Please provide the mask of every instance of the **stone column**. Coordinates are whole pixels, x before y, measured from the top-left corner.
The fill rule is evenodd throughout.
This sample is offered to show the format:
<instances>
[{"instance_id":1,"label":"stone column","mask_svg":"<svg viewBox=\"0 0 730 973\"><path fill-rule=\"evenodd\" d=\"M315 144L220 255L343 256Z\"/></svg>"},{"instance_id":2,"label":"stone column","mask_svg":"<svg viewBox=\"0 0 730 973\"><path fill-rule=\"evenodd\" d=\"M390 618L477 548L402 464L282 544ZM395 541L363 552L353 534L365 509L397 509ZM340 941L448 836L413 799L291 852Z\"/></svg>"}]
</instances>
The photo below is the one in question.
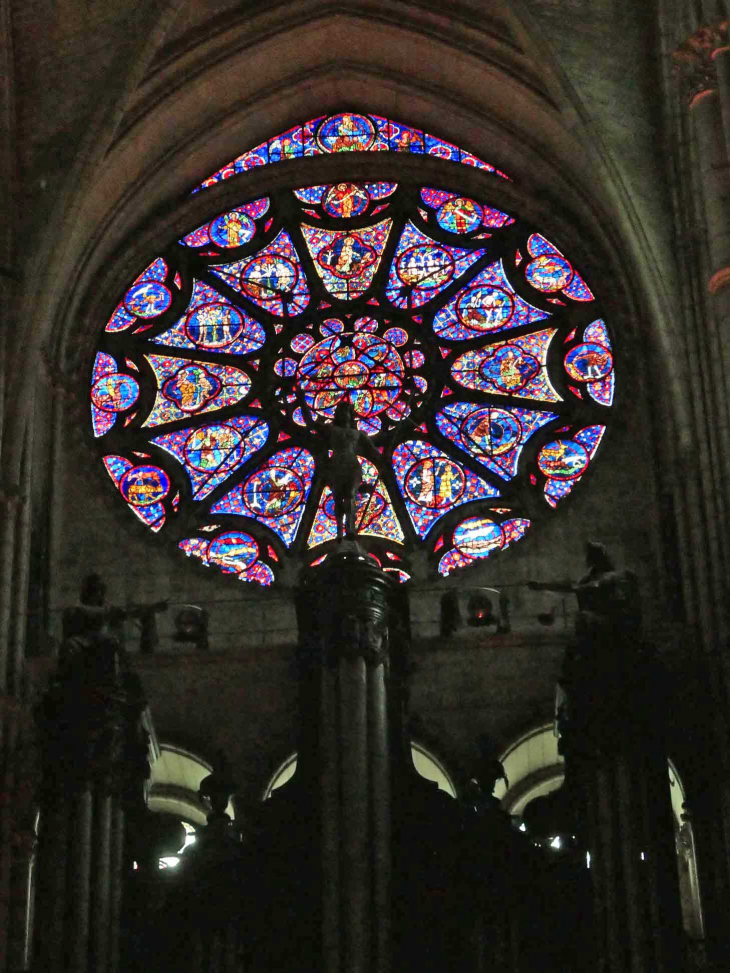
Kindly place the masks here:
<instances>
[{"instance_id":1,"label":"stone column","mask_svg":"<svg viewBox=\"0 0 730 973\"><path fill-rule=\"evenodd\" d=\"M706 895L706 930L709 959L724 963L730 955L730 939L725 918L730 905L730 872L727 865L730 848L730 760L728 706L730 671L723 656L728 630L727 568L728 559L727 492L724 485L730 472L730 357L725 334L730 318L730 51L727 20L717 19L703 24L674 51L673 56L683 81L682 96L686 98L696 145L696 172L685 171L686 193L691 198L693 176L699 188L701 210L693 215L705 224L705 257L700 285L707 298L698 300L699 342L708 350L705 389L718 444L715 461L707 472L705 489L720 512L710 534L717 549L717 561L713 566L716 579L710 594L716 625L705 624L697 645L687 649L686 678L701 687L697 697L707 702L706 712L688 713L698 746L709 746L717 757L705 774L697 767L696 831L701 888ZM696 435L706 437L706 429L700 428ZM701 239L697 248L702 253Z\"/></svg>"},{"instance_id":2,"label":"stone column","mask_svg":"<svg viewBox=\"0 0 730 973\"><path fill-rule=\"evenodd\" d=\"M53 973L111 973L117 968L123 863L124 808L133 796L142 799L144 772L140 755L146 755L147 739L140 723L144 705L138 680L121 665L115 640L101 638L96 645L67 645L58 675L39 708L38 717L43 763L37 879L41 921L36 924L35 939L38 968Z\"/></svg>"},{"instance_id":3,"label":"stone column","mask_svg":"<svg viewBox=\"0 0 730 973\"><path fill-rule=\"evenodd\" d=\"M331 973L385 973L390 969L391 801L392 749L388 693L389 683L388 629L391 608L393 582L355 543L346 543L317 570L308 572L298 594L303 725L318 728L315 734L304 733L302 746L311 745L315 753L299 753L305 767L317 767L320 839L323 969Z\"/></svg>"},{"instance_id":4,"label":"stone column","mask_svg":"<svg viewBox=\"0 0 730 973\"><path fill-rule=\"evenodd\" d=\"M563 679L568 701L561 720L561 747L566 759L566 782L573 796L570 803L579 807L579 823L590 852L599 965L611 973L668 973L681 967L681 917L664 723L670 706L664 672L635 634L607 624L581 636L566 658Z\"/></svg>"}]
</instances>

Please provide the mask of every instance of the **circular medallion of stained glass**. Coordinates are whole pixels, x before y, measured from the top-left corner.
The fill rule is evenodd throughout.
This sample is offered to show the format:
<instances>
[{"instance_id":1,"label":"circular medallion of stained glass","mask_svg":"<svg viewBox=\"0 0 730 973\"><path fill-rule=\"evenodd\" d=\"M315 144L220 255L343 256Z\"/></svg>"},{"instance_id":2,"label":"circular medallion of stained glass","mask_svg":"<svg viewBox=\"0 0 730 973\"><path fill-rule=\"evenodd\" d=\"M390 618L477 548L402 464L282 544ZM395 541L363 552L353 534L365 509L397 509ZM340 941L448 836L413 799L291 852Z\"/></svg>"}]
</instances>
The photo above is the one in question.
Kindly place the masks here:
<instances>
[{"instance_id":1,"label":"circular medallion of stained glass","mask_svg":"<svg viewBox=\"0 0 730 973\"><path fill-rule=\"evenodd\" d=\"M528 354L517 345L508 343L499 348L495 349L482 360L480 367L481 376L488 382L504 393L515 393L526 387L540 371L540 362L533 356Z\"/></svg>"},{"instance_id":2,"label":"circular medallion of stained glass","mask_svg":"<svg viewBox=\"0 0 730 973\"><path fill-rule=\"evenodd\" d=\"M461 553L471 557L484 557L503 546L503 534L501 526L490 519L474 517L463 521L456 529L454 533L454 545Z\"/></svg>"},{"instance_id":3,"label":"circular medallion of stained glass","mask_svg":"<svg viewBox=\"0 0 730 973\"><path fill-rule=\"evenodd\" d=\"M331 414L334 408L341 400L348 397L358 417L371 417L389 408L398 400L403 388L404 367L401 357L391 344L368 332L342 333L328 338L314 346L301 361L297 377L298 383L310 407L318 413Z\"/></svg>"},{"instance_id":4,"label":"circular medallion of stained glass","mask_svg":"<svg viewBox=\"0 0 730 973\"><path fill-rule=\"evenodd\" d=\"M565 368L572 379L581 382L588 382L600 380L606 377L613 370L613 359L610 351L602 345L593 342L582 344L574 348L565 357Z\"/></svg>"},{"instance_id":5,"label":"circular medallion of stained glass","mask_svg":"<svg viewBox=\"0 0 730 973\"><path fill-rule=\"evenodd\" d=\"M128 290L124 299L124 304L127 311L132 314L144 318L150 318L158 316L168 309L172 300L172 295L166 286L156 281L145 281L135 285Z\"/></svg>"},{"instance_id":6,"label":"circular medallion of stained glass","mask_svg":"<svg viewBox=\"0 0 730 973\"><path fill-rule=\"evenodd\" d=\"M228 532L221 534L208 544L207 557L208 561L228 573L238 573L244 570L254 563L258 555L258 544L249 534L241 532Z\"/></svg>"},{"instance_id":7,"label":"circular medallion of stained glass","mask_svg":"<svg viewBox=\"0 0 730 973\"><path fill-rule=\"evenodd\" d=\"M355 234L349 234L335 240L332 244L321 249L317 256L319 264L338 277L344 279L351 279L358 276L377 259L376 251L366 244Z\"/></svg>"},{"instance_id":8,"label":"circular medallion of stained glass","mask_svg":"<svg viewBox=\"0 0 730 973\"><path fill-rule=\"evenodd\" d=\"M481 207L474 201L465 197L455 197L444 202L437 211L436 218L438 223L441 228L450 232L461 234L469 233L480 225L482 220L482 214Z\"/></svg>"},{"instance_id":9,"label":"circular medallion of stained glass","mask_svg":"<svg viewBox=\"0 0 730 973\"><path fill-rule=\"evenodd\" d=\"M289 258L280 255L265 254L250 261L244 268L241 275L241 283L245 293L260 301L276 301L283 295L287 295L293 291L298 277L297 267Z\"/></svg>"},{"instance_id":10,"label":"circular medallion of stained glass","mask_svg":"<svg viewBox=\"0 0 730 973\"><path fill-rule=\"evenodd\" d=\"M563 439L553 441L545 445L538 454L537 461L540 471L550 478L563 479L572 479L581 475L587 467L590 458L586 449L578 442Z\"/></svg>"},{"instance_id":11,"label":"circular medallion of stained glass","mask_svg":"<svg viewBox=\"0 0 730 973\"><path fill-rule=\"evenodd\" d=\"M132 406L137 400L139 393L139 387L137 382L133 377L120 373L110 373L105 375L92 385L91 394L91 399L94 405L106 412L116 413L124 411Z\"/></svg>"},{"instance_id":12,"label":"circular medallion of stained glass","mask_svg":"<svg viewBox=\"0 0 730 973\"><path fill-rule=\"evenodd\" d=\"M573 269L568 261L561 257L554 254L542 254L528 264L525 275L530 284L538 290L549 293L561 290L569 284L573 276Z\"/></svg>"},{"instance_id":13,"label":"circular medallion of stained glass","mask_svg":"<svg viewBox=\"0 0 730 973\"><path fill-rule=\"evenodd\" d=\"M479 287L468 288L459 298L456 307L456 312L461 322L472 331L485 332L502 328L512 315L514 306L513 296L501 287Z\"/></svg>"},{"instance_id":14,"label":"circular medallion of stained glass","mask_svg":"<svg viewBox=\"0 0 730 973\"><path fill-rule=\"evenodd\" d=\"M191 433L185 444L185 458L193 469L202 472L222 472L237 466L244 453L242 435L232 426L220 424L206 426Z\"/></svg>"},{"instance_id":15,"label":"circular medallion of stained glass","mask_svg":"<svg viewBox=\"0 0 730 973\"><path fill-rule=\"evenodd\" d=\"M414 503L427 508L448 507L460 498L465 488L465 476L461 467L452 460L445 458L426 458L414 464L408 472L405 481L406 494Z\"/></svg>"},{"instance_id":16,"label":"circular medallion of stained glass","mask_svg":"<svg viewBox=\"0 0 730 973\"><path fill-rule=\"evenodd\" d=\"M255 225L252 219L244 213L237 211L232 211L221 216L211 222L209 232L211 241L222 248L234 248L245 245L252 239L255 233Z\"/></svg>"},{"instance_id":17,"label":"circular medallion of stained glass","mask_svg":"<svg viewBox=\"0 0 730 973\"><path fill-rule=\"evenodd\" d=\"M463 424L463 431L467 440L471 442L478 453L489 456L498 456L511 450L520 442L522 434L521 426L518 418L507 410L495 408L476 409L467 416Z\"/></svg>"},{"instance_id":18,"label":"circular medallion of stained glass","mask_svg":"<svg viewBox=\"0 0 730 973\"><path fill-rule=\"evenodd\" d=\"M273 466L256 473L247 480L244 489L245 504L254 516L262 516L267 518L278 517L295 507L300 501L304 492L304 484L294 470Z\"/></svg>"},{"instance_id":19,"label":"circular medallion of stained glass","mask_svg":"<svg viewBox=\"0 0 730 973\"><path fill-rule=\"evenodd\" d=\"M317 133L317 140L322 149L327 152L369 151L375 140L375 130L374 123L362 114L342 113L328 118L321 124Z\"/></svg>"},{"instance_id":20,"label":"circular medallion of stained glass","mask_svg":"<svg viewBox=\"0 0 730 973\"><path fill-rule=\"evenodd\" d=\"M189 316L186 323L187 336L199 347L215 350L225 348L233 343L240 335L243 329L244 319L242 312L232 306L222 303L204 304Z\"/></svg>"},{"instance_id":21,"label":"circular medallion of stained glass","mask_svg":"<svg viewBox=\"0 0 730 973\"><path fill-rule=\"evenodd\" d=\"M467 150L400 121L344 111L274 134L201 182L193 196L198 225L154 255L109 296L109 316L88 376L90 427L112 489L135 513L128 519L239 581L265 586L289 581L327 558L339 544L332 471L359 463L363 479L354 504L357 541L399 580L422 583L507 556L572 494L588 487L618 389L610 323L578 264L498 196L508 177ZM206 220L200 212L208 188L226 180L228 212L212 201ZM308 157L335 154L325 180L313 184ZM412 177L425 154L429 172L444 169L444 180L426 184ZM262 180L257 192L252 169L276 163L281 177ZM395 183L388 153L413 156ZM240 171L249 195L230 197ZM471 167L460 191L458 175ZM373 153L353 161L350 152Z\"/></svg>"},{"instance_id":22,"label":"circular medallion of stained glass","mask_svg":"<svg viewBox=\"0 0 730 973\"><path fill-rule=\"evenodd\" d=\"M344 219L357 216L366 210L370 201L370 197L366 188L352 183L339 183L329 188L324 195L322 202L323 209L330 216Z\"/></svg>"},{"instance_id":23,"label":"circular medallion of stained glass","mask_svg":"<svg viewBox=\"0 0 730 973\"><path fill-rule=\"evenodd\" d=\"M119 487L121 493L127 502L138 507L146 507L159 502L168 494L170 487L170 482L165 472L156 466L146 465L131 468L122 476Z\"/></svg>"},{"instance_id":24,"label":"circular medallion of stained glass","mask_svg":"<svg viewBox=\"0 0 730 973\"><path fill-rule=\"evenodd\" d=\"M427 289L443 286L451 280L454 272L454 258L446 248L434 245L430 246L415 246L405 251L397 260L397 273L403 283L417 289Z\"/></svg>"},{"instance_id":25,"label":"circular medallion of stained glass","mask_svg":"<svg viewBox=\"0 0 730 973\"><path fill-rule=\"evenodd\" d=\"M163 384L162 391L165 397L176 404L184 412L193 413L199 411L218 395L221 389L222 385L218 378L202 365L192 364L180 369L169 379Z\"/></svg>"}]
</instances>

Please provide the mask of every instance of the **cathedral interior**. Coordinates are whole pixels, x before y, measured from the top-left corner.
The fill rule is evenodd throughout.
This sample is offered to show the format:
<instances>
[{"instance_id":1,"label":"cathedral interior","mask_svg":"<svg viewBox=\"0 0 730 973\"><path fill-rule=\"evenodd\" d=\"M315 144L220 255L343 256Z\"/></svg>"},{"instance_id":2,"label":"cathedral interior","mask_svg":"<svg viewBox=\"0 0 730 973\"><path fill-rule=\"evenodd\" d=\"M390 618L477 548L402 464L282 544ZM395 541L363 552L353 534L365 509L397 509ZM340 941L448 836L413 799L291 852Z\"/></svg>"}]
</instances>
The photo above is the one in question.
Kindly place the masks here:
<instances>
[{"instance_id":1,"label":"cathedral interior","mask_svg":"<svg viewBox=\"0 0 730 973\"><path fill-rule=\"evenodd\" d=\"M660 973L730 969L730 744L729 567L730 359L721 337L730 317L730 14L729 0L455 0L443 6L427 0L115 0L0 0L0 297L0 973L391 973L526 973L538 966L563 973Z\"/></svg>"}]
</instances>

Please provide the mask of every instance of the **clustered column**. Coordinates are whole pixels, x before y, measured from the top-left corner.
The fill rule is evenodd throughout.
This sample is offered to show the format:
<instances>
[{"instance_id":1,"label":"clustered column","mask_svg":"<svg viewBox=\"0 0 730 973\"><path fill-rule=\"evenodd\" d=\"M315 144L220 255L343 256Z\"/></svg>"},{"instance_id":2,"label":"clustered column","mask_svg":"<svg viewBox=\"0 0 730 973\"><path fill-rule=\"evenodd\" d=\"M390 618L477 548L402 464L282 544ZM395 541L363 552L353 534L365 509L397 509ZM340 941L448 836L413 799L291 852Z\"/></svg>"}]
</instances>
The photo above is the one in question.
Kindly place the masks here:
<instances>
[{"instance_id":1,"label":"clustered column","mask_svg":"<svg viewBox=\"0 0 730 973\"><path fill-rule=\"evenodd\" d=\"M720 443L716 459L720 501L727 511L727 491L723 488L730 473L730 362L725 331L730 320L730 48L727 19L708 21L683 40L673 53L681 85L681 95L687 104L696 146L695 172L686 172L688 184L695 175L706 233L706 267L702 283L707 296L702 340L720 352L712 358L713 378L708 395L714 396L713 421ZM730 771L728 707L728 683L730 676L724 651L717 651L727 638L728 622L726 589L727 533L718 522L714 530L725 562L718 567L724 584L717 607L720 622L705 652L698 657L690 677L695 701L713 700L711 713L685 711L697 728L693 741L695 746L708 746L708 729L714 738L709 745L713 753L713 761L688 761L687 781L697 843L700 885L704 892L703 903L708 959L725 963L730 953L726 916L730 900L730 878L727 865L727 850L730 846L730 788L726 785ZM715 724L704 728L704 721Z\"/></svg>"},{"instance_id":2,"label":"clustered column","mask_svg":"<svg viewBox=\"0 0 730 973\"><path fill-rule=\"evenodd\" d=\"M137 678L122 667L112 640L93 648L79 648L59 669L56 680L43 699L38 715L43 762L37 876L38 899L37 914L43 917L36 935L36 963L46 973L113 973L118 967L118 944L124 858L124 803L142 796L144 777L148 773L146 735L140 724L145 704Z\"/></svg>"},{"instance_id":3,"label":"clustered column","mask_svg":"<svg viewBox=\"0 0 730 973\"><path fill-rule=\"evenodd\" d=\"M566 658L562 680L567 700L560 713L561 747L566 759L566 779L588 849L594 896L598 960L602 968L613 973L656 973L678 969L682 965L680 904L664 723L667 716L669 699L664 671L640 639L617 624L582 633Z\"/></svg>"},{"instance_id":4,"label":"clustered column","mask_svg":"<svg viewBox=\"0 0 730 973\"><path fill-rule=\"evenodd\" d=\"M303 701L304 730L298 771L306 775L309 766L317 773L321 853L322 969L328 973L384 973L390 968L391 802L391 751L388 712L388 633L392 580L353 545L353 549L331 555L319 570L311 572L300 589L298 603Z\"/></svg>"}]
</instances>

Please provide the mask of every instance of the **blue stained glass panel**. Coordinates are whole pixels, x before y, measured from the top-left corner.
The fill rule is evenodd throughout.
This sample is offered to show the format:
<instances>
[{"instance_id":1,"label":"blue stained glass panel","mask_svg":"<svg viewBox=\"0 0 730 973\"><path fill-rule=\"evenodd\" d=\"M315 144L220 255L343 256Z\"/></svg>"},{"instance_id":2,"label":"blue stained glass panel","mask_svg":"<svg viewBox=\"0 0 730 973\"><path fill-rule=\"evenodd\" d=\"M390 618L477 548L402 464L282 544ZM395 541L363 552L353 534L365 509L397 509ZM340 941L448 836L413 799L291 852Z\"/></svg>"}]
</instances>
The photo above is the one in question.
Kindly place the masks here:
<instances>
[{"instance_id":1,"label":"blue stained glass panel","mask_svg":"<svg viewBox=\"0 0 730 973\"><path fill-rule=\"evenodd\" d=\"M414 527L419 537L423 538L439 518L455 507L473 500L490 498L499 496L499 491L463 467L433 445L422 440L410 440L396 447L393 454L393 464L399 487Z\"/></svg>"},{"instance_id":2,"label":"blue stained glass panel","mask_svg":"<svg viewBox=\"0 0 730 973\"><path fill-rule=\"evenodd\" d=\"M300 260L288 233L283 229L274 241L253 256L233 263L211 268L214 273L236 290L270 313L281 317L297 315L305 309L309 302L309 291Z\"/></svg>"},{"instance_id":3,"label":"blue stained glass panel","mask_svg":"<svg viewBox=\"0 0 730 973\"><path fill-rule=\"evenodd\" d=\"M187 428L153 439L153 443L166 450L183 465L192 485L194 499L202 500L265 444L268 436L268 425L260 418L249 416L232 417L225 422L200 426L192 430Z\"/></svg>"},{"instance_id":4,"label":"blue stained glass panel","mask_svg":"<svg viewBox=\"0 0 730 973\"><path fill-rule=\"evenodd\" d=\"M551 341L556 333L556 329L547 329L542 331L468 351L458 357L452 365L451 373L454 379L465 388L501 395L507 395L549 402L562 401L549 379L547 368L547 356Z\"/></svg>"},{"instance_id":5,"label":"blue stained glass panel","mask_svg":"<svg viewBox=\"0 0 730 973\"><path fill-rule=\"evenodd\" d=\"M266 342L266 332L262 324L241 309L236 307L211 287L195 279L191 300L185 313L170 329L150 339L155 343L172 347L193 349L230 354L245 354L259 350Z\"/></svg>"},{"instance_id":6,"label":"blue stained glass panel","mask_svg":"<svg viewBox=\"0 0 730 973\"><path fill-rule=\"evenodd\" d=\"M434 318L434 333L442 338L461 340L496 333L549 318L550 314L527 303L516 293L506 277L501 259L482 271L470 282L469 286L458 292Z\"/></svg>"},{"instance_id":7,"label":"blue stained glass panel","mask_svg":"<svg viewBox=\"0 0 730 973\"><path fill-rule=\"evenodd\" d=\"M233 405L244 399L251 386L251 380L244 372L234 366L188 361L190 360L154 355L145 355L152 368L158 383L158 390L153 409L143 425L148 426L158 425Z\"/></svg>"},{"instance_id":8,"label":"blue stained glass panel","mask_svg":"<svg viewBox=\"0 0 730 973\"><path fill-rule=\"evenodd\" d=\"M230 514L256 519L276 532L287 546L293 542L304 510L314 472L314 458L305 448L287 448L277 453L211 508L211 513Z\"/></svg>"},{"instance_id":9,"label":"blue stained glass panel","mask_svg":"<svg viewBox=\"0 0 730 973\"><path fill-rule=\"evenodd\" d=\"M400 237L390 270L386 292L392 304L400 308L418 308L434 298L446 287L464 273L484 254L484 250L466 250L437 243L408 221Z\"/></svg>"},{"instance_id":10,"label":"blue stained glass panel","mask_svg":"<svg viewBox=\"0 0 730 973\"><path fill-rule=\"evenodd\" d=\"M559 416L549 412L539 412L518 408L503 409L490 406L478 406L473 403L461 402L449 402L436 416L436 423L439 431L466 452L473 456L499 476L508 481L516 475L522 447L537 430Z\"/></svg>"}]
</instances>

